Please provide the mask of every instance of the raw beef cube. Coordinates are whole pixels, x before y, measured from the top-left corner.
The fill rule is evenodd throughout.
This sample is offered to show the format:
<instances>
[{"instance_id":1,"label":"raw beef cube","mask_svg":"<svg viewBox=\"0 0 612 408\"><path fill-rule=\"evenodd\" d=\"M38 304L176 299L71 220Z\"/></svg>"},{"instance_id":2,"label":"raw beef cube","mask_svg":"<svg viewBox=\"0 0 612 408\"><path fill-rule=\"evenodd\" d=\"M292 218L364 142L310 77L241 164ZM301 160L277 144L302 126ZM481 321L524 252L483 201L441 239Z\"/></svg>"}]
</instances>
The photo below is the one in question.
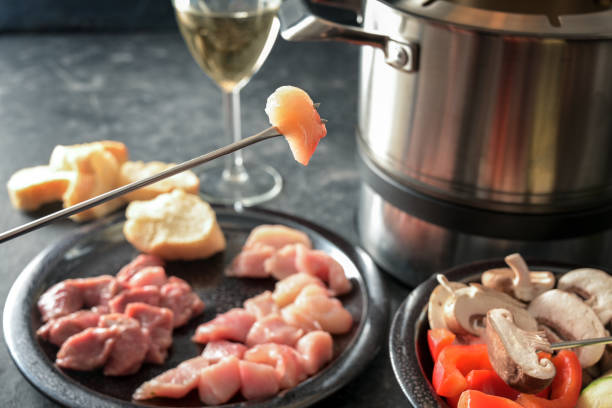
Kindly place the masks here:
<instances>
[{"instance_id":1,"label":"raw beef cube","mask_svg":"<svg viewBox=\"0 0 612 408\"><path fill-rule=\"evenodd\" d=\"M58 346L60 346L70 337L90 327L97 327L100 316L98 313L86 310L81 310L68 315L53 319L38 329L37 334L44 339Z\"/></svg>"},{"instance_id":2,"label":"raw beef cube","mask_svg":"<svg viewBox=\"0 0 612 408\"><path fill-rule=\"evenodd\" d=\"M237 392L241 385L240 378L239 360L234 355L223 359L217 363L204 368L201 372L198 387L199 396L201 401L207 405L217 405L222 404L230 400Z\"/></svg>"},{"instance_id":3,"label":"raw beef cube","mask_svg":"<svg viewBox=\"0 0 612 408\"><path fill-rule=\"evenodd\" d=\"M230 266L226 269L225 274L232 277L267 278L270 274L264 269L264 264L267 259L274 255L275 251L276 251L274 247L267 245L257 244L250 247L243 249L233 260Z\"/></svg>"},{"instance_id":4,"label":"raw beef cube","mask_svg":"<svg viewBox=\"0 0 612 408\"><path fill-rule=\"evenodd\" d=\"M234 308L225 313L218 315L212 320L202 324L198 327L192 340L199 343L207 343L211 341L224 340L231 340L241 342L245 342L248 333L252 326L256 320L255 316L241 308Z\"/></svg>"},{"instance_id":5,"label":"raw beef cube","mask_svg":"<svg viewBox=\"0 0 612 408\"><path fill-rule=\"evenodd\" d=\"M165 263L160 257L153 255L145 254L141 254L135 258L129 263L120 269L116 276L117 280L122 284L127 284L134 274L136 274L140 270L145 267L154 266L158 266L163 267Z\"/></svg>"},{"instance_id":6,"label":"raw beef cube","mask_svg":"<svg viewBox=\"0 0 612 408\"><path fill-rule=\"evenodd\" d=\"M320 370L325 364L331 360L333 353L333 341L331 335L324 331L313 331L303 336L297 343L296 348L302 357L302 362L306 371L310 375L312 375Z\"/></svg>"},{"instance_id":7,"label":"raw beef cube","mask_svg":"<svg viewBox=\"0 0 612 408\"><path fill-rule=\"evenodd\" d=\"M178 327L184 325L193 317L201 313L205 307L204 303L195 292L193 292L189 284L183 280L177 277L171 276L166 283L161 288L161 295L160 306L168 308L172 310L174 314L174 327Z\"/></svg>"},{"instance_id":8,"label":"raw beef cube","mask_svg":"<svg viewBox=\"0 0 612 408\"><path fill-rule=\"evenodd\" d=\"M240 343L236 343L223 340L208 342L201 355L201 356L206 358L210 364L214 364L226 357L233 356L241 360L247 348L247 347Z\"/></svg>"},{"instance_id":9,"label":"raw beef cube","mask_svg":"<svg viewBox=\"0 0 612 408\"><path fill-rule=\"evenodd\" d=\"M298 272L295 261L296 257L297 247L303 244L290 244L283 247L275 252L272 256L265 260L264 265L265 272L270 275L279 280L283 279Z\"/></svg>"},{"instance_id":10,"label":"raw beef cube","mask_svg":"<svg viewBox=\"0 0 612 408\"><path fill-rule=\"evenodd\" d=\"M294 387L306 378L307 374L301 361L301 357L295 349L286 345L280 344L269 343L258 345L248 350L244 356L244 360L270 365L274 367L279 381L279 385L280 389L286 389Z\"/></svg>"},{"instance_id":11,"label":"raw beef cube","mask_svg":"<svg viewBox=\"0 0 612 408\"><path fill-rule=\"evenodd\" d=\"M303 330L297 328L286 323L280 315L269 315L255 322L249 331L246 340L247 346L251 347L258 344L271 343L277 343L281 344L294 345L300 337L304 334Z\"/></svg>"},{"instance_id":12,"label":"raw beef cube","mask_svg":"<svg viewBox=\"0 0 612 408\"><path fill-rule=\"evenodd\" d=\"M97 277L76 279L72 279L72 284L78 288L82 292L84 304L87 307L91 307L99 305L106 305L110 299L114 297L120 290L120 286L114 277L109 275L102 275Z\"/></svg>"},{"instance_id":13,"label":"raw beef cube","mask_svg":"<svg viewBox=\"0 0 612 408\"><path fill-rule=\"evenodd\" d=\"M275 395L279 390L279 383L274 368L268 365L243 360L239 362L241 388L240 389L242 395L245 399L249 400L265 398Z\"/></svg>"},{"instance_id":14,"label":"raw beef cube","mask_svg":"<svg viewBox=\"0 0 612 408\"><path fill-rule=\"evenodd\" d=\"M310 239L304 232L282 225L260 225L252 230L247 238L244 248L249 248L257 244L269 245L275 249L280 249L286 245L299 243L311 249L312 245Z\"/></svg>"},{"instance_id":15,"label":"raw beef cube","mask_svg":"<svg viewBox=\"0 0 612 408\"><path fill-rule=\"evenodd\" d=\"M325 288L325 284L318 277L305 273L296 273L298 274L291 275L275 284L275 289L273 293L273 297L278 306L281 307L285 306L293 302L303 288L308 285L315 284Z\"/></svg>"},{"instance_id":16,"label":"raw beef cube","mask_svg":"<svg viewBox=\"0 0 612 408\"><path fill-rule=\"evenodd\" d=\"M352 317L348 311L343 307L339 299L327 297L318 285L309 285L302 290L294 302L294 310L319 323L322 329L333 334L342 334L349 331L353 322Z\"/></svg>"},{"instance_id":17,"label":"raw beef cube","mask_svg":"<svg viewBox=\"0 0 612 408\"><path fill-rule=\"evenodd\" d=\"M84 303L83 294L76 286L72 284L72 280L67 280L54 285L42 294L37 303L43 321L47 321L51 319L70 314L82 308Z\"/></svg>"},{"instance_id":18,"label":"raw beef cube","mask_svg":"<svg viewBox=\"0 0 612 408\"><path fill-rule=\"evenodd\" d=\"M208 366L208 361L202 357L196 357L183 362L176 367L167 371L144 383L134 392L132 398L136 400L144 400L158 397L181 398L197 387L202 369Z\"/></svg>"},{"instance_id":19,"label":"raw beef cube","mask_svg":"<svg viewBox=\"0 0 612 408\"><path fill-rule=\"evenodd\" d=\"M149 337L142 329L138 321L120 313L112 313L101 317L99 323L99 327L113 329L116 331L117 335L110 354L106 362L104 370L104 375L115 376L133 374L139 370L143 362L148 350L150 341Z\"/></svg>"},{"instance_id":20,"label":"raw beef cube","mask_svg":"<svg viewBox=\"0 0 612 408\"><path fill-rule=\"evenodd\" d=\"M125 290L110 300L109 304L111 312L116 313L123 313L128 304L131 303L141 302L155 306L159 306L160 302L160 291L158 287L154 286L146 286L144 287L138 287Z\"/></svg>"},{"instance_id":21,"label":"raw beef cube","mask_svg":"<svg viewBox=\"0 0 612 408\"><path fill-rule=\"evenodd\" d=\"M304 247L298 247L296 250L295 263L297 270L301 272L305 272L310 274L316 276L328 284L330 289L334 295L339 295L350 292L352 285L345 275L343 268L335 259L323 251L308 249Z\"/></svg>"},{"instance_id":22,"label":"raw beef cube","mask_svg":"<svg viewBox=\"0 0 612 408\"><path fill-rule=\"evenodd\" d=\"M151 285L159 287L163 286L167 280L166 274L164 268L160 266L148 266L141 269L132 276L127 283L127 286L132 287L141 287Z\"/></svg>"},{"instance_id":23,"label":"raw beef cube","mask_svg":"<svg viewBox=\"0 0 612 408\"><path fill-rule=\"evenodd\" d=\"M246 310L256 316L257 319L260 319L268 315L273 314L279 314L279 309L272 296L272 292L266 291L245 301L244 301L243 305Z\"/></svg>"},{"instance_id":24,"label":"raw beef cube","mask_svg":"<svg viewBox=\"0 0 612 408\"><path fill-rule=\"evenodd\" d=\"M173 313L170 309L157 307L142 303L129 303L125 310L125 314L129 317L136 319L140 325L150 338L150 343L148 351L145 358L145 362L149 362L157 364L162 364L165 360L167 356L167 350L172 344L173 318Z\"/></svg>"},{"instance_id":25,"label":"raw beef cube","mask_svg":"<svg viewBox=\"0 0 612 408\"><path fill-rule=\"evenodd\" d=\"M114 344L117 338L117 331L105 328L88 328L68 338L62 345L56 356L56 364L60 367L69 369L86 371L95 369L105 364L111 353Z\"/></svg>"}]
</instances>

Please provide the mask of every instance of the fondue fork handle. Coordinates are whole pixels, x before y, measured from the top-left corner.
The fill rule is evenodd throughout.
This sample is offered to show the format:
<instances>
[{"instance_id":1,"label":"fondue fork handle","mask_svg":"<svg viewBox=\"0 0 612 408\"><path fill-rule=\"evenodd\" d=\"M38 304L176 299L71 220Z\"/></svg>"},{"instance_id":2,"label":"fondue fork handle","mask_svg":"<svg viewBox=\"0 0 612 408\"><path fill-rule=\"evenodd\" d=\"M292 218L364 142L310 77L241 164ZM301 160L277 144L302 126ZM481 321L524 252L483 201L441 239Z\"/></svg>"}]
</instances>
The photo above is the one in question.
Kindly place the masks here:
<instances>
[{"instance_id":1,"label":"fondue fork handle","mask_svg":"<svg viewBox=\"0 0 612 408\"><path fill-rule=\"evenodd\" d=\"M217 158L223 156L250 145L264 140L276 137L281 135L275 127L270 127L261 132L200 156L184 162L159 173L141 180L120 187L61 210L9 230L0 235L0 243L4 242L39 228L58 219L65 218L103 203L116 198L137 189L151 184Z\"/></svg>"}]
</instances>

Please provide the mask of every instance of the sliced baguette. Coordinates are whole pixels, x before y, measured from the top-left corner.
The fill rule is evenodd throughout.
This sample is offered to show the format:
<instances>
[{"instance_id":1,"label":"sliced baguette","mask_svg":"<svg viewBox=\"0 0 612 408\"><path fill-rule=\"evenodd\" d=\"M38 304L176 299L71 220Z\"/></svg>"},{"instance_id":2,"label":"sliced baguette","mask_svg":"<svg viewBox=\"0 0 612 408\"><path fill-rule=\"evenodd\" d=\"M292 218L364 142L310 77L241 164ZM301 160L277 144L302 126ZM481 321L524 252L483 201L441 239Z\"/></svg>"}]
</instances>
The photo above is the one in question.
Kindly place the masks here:
<instances>
[{"instance_id":1,"label":"sliced baguette","mask_svg":"<svg viewBox=\"0 0 612 408\"><path fill-rule=\"evenodd\" d=\"M57 170L71 171L75 173L73 181L63 196L63 207L68 207L118 187L119 163L115 156L100 143L89 143L89 144L66 146L56 146L51 156L50 166ZM101 217L120 207L124 202L119 198L84 211L70 217L79 222Z\"/></svg>"},{"instance_id":2,"label":"sliced baguette","mask_svg":"<svg viewBox=\"0 0 612 408\"><path fill-rule=\"evenodd\" d=\"M126 211L126 220L123 230L126 240L140 251L157 255L165 259L172 260L178 259L187 260L205 258L225 249L226 242L213 209L197 195L187 193L176 188L173 192L161 194L149 201L134 201L129 204Z\"/></svg>"},{"instance_id":3,"label":"sliced baguette","mask_svg":"<svg viewBox=\"0 0 612 408\"><path fill-rule=\"evenodd\" d=\"M13 206L18 209L29 211L35 210L44 204L57 201L61 201L63 196L75 178L74 172L66 171L55 171L49 166L34 166L36 167L25 168L18 171L13 174L7 183L7 187L10 200Z\"/></svg>"},{"instance_id":4,"label":"sliced baguette","mask_svg":"<svg viewBox=\"0 0 612 408\"><path fill-rule=\"evenodd\" d=\"M150 200L161 194L169 192L175 189L181 189L188 193L198 193L200 183L198 178L192 171L188 170L153 184L144 187L124 195L124 199L128 201L141 200ZM128 161L123 163L120 169L119 180L120 185L128 184L157 174L174 166L175 164L156 161L149 162L135 161Z\"/></svg>"}]
</instances>

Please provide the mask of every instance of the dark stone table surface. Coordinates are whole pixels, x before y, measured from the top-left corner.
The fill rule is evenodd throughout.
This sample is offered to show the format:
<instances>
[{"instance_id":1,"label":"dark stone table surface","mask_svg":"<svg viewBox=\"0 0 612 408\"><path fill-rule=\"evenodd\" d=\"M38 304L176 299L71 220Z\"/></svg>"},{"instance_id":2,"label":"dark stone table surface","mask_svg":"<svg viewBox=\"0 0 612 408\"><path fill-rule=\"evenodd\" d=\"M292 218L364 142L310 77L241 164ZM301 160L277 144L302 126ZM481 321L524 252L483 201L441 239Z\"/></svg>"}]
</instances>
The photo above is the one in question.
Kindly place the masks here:
<instances>
[{"instance_id":1,"label":"dark stone table surface","mask_svg":"<svg viewBox=\"0 0 612 408\"><path fill-rule=\"evenodd\" d=\"M0 179L4 184L13 172L21 168L46 163L54 146L106 139L125 141L133 159L180 162L224 144L220 116L221 93L192 60L180 36L174 31L149 34L5 34L0 36ZM355 214L360 181L355 165L355 136L358 70L358 49L352 45L325 43L287 43L279 39L266 63L242 92L243 134L251 134L268 126L264 109L266 97L278 86L291 84L304 88L321 104L320 113L329 120L328 133L308 167L304 169L292 159L283 140L268 141L246 149L246 163L254 157L274 165L283 174L285 185L282 194L263 206L298 215L336 231L356 244ZM370 365L343 389L315 406L320 407L387 407L409 406L392 373L385 343ZM3 306L12 283L27 263L43 248L74 231L77 225L70 221L62 221L0 245L1 272L0 301ZM20 374L10 358L3 340L0 353L0 408L57 406L33 388ZM42 213L27 214L14 210L5 192L0 194L0 229L4 230L31 220ZM410 290L385 275L390 305L390 317Z\"/></svg>"}]
</instances>

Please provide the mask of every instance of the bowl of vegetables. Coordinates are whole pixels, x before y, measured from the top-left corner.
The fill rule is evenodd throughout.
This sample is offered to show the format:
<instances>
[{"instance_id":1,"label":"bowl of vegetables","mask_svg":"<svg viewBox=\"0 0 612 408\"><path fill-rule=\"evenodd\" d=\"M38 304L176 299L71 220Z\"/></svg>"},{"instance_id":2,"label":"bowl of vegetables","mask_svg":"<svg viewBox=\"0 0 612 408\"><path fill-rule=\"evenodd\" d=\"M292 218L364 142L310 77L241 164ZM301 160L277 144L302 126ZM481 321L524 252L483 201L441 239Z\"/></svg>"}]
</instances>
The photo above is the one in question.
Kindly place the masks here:
<instances>
[{"instance_id":1,"label":"bowl of vegetables","mask_svg":"<svg viewBox=\"0 0 612 408\"><path fill-rule=\"evenodd\" d=\"M559 351L552 350L567 341L608 336L612 317L612 276L606 271L562 263L523 259L519 254L513 254L503 259L477 262L457 267L429 279L412 291L395 314L390 331L389 348L393 370L400 386L412 405L420 407L569 407L612 407L612 347L601 344Z\"/></svg>"}]
</instances>

